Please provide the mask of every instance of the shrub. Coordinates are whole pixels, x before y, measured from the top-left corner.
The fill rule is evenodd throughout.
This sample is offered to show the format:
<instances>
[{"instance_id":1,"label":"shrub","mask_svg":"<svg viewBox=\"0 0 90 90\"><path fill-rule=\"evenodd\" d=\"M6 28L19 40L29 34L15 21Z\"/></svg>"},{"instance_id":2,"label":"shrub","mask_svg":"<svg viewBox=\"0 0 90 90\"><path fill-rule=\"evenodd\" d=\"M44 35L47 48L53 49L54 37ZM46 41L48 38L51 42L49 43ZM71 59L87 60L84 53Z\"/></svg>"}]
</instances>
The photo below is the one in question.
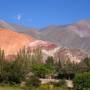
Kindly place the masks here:
<instances>
[{"instance_id":1,"label":"shrub","mask_svg":"<svg viewBox=\"0 0 90 90\"><path fill-rule=\"evenodd\" d=\"M45 64L37 64L32 66L32 71L35 75L36 76L40 78L44 78L48 75L51 75L53 71L53 69L47 65Z\"/></svg>"},{"instance_id":2,"label":"shrub","mask_svg":"<svg viewBox=\"0 0 90 90\"><path fill-rule=\"evenodd\" d=\"M15 59L16 60L10 60L13 62L7 62L5 59L4 51L0 50L0 82L8 83L12 84L16 83L20 83L23 78L24 80L25 75L30 71L30 56L24 49L20 51L17 55Z\"/></svg>"},{"instance_id":3,"label":"shrub","mask_svg":"<svg viewBox=\"0 0 90 90\"><path fill-rule=\"evenodd\" d=\"M59 80L59 82L53 82L52 84L56 87L61 87L65 86L65 80Z\"/></svg>"},{"instance_id":4,"label":"shrub","mask_svg":"<svg viewBox=\"0 0 90 90\"><path fill-rule=\"evenodd\" d=\"M76 89L79 90L83 90L85 88L90 88L90 72L87 72L83 73L77 73L74 79L74 84Z\"/></svg>"},{"instance_id":5,"label":"shrub","mask_svg":"<svg viewBox=\"0 0 90 90\"><path fill-rule=\"evenodd\" d=\"M32 76L27 80L26 81L26 87L31 88L35 87L39 87L41 83L41 82L37 77L33 76Z\"/></svg>"},{"instance_id":6,"label":"shrub","mask_svg":"<svg viewBox=\"0 0 90 90\"><path fill-rule=\"evenodd\" d=\"M46 65L47 64L51 66L54 65L54 61L55 61L53 57L52 56L48 56L46 61Z\"/></svg>"}]
</instances>

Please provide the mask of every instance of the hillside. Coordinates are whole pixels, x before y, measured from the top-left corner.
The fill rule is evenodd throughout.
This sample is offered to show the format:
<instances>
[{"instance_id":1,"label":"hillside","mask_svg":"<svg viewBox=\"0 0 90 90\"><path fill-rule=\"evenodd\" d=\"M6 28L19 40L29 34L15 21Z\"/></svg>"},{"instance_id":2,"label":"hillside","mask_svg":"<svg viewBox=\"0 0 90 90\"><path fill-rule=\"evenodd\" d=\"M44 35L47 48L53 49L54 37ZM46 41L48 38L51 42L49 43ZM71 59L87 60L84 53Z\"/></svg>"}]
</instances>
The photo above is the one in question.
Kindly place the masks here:
<instances>
[{"instance_id":1,"label":"hillside","mask_svg":"<svg viewBox=\"0 0 90 90\"><path fill-rule=\"evenodd\" d=\"M68 25L57 26L53 26L45 28L41 30L40 29L40 33L41 39L46 40L47 40L57 43L57 44L62 46L63 47L73 48L76 49L74 48L78 49L77 48L85 51L89 53L90 53L90 21L81 21L76 23Z\"/></svg>"},{"instance_id":2,"label":"hillside","mask_svg":"<svg viewBox=\"0 0 90 90\"><path fill-rule=\"evenodd\" d=\"M27 34L33 37L37 38L38 36L38 30L34 28L28 28L24 26L13 23L5 22L7 21L0 20L0 29L8 29L12 30L16 32Z\"/></svg>"},{"instance_id":3,"label":"hillside","mask_svg":"<svg viewBox=\"0 0 90 90\"><path fill-rule=\"evenodd\" d=\"M90 55L90 21L86 20L83 20L72 24L64 25L54 25L47 27L43 28L39 30L35 28L27 28L23 26L12 23L8 23L8 22L2 20L1 22L0 20L0 28L3 29L8 29L21 33L27 34L37 39L45 40L46 41L50 41L57 44L57 45L61 45L59 46L75 49L80 49L84 51L89 53Z\"/></svg>"},{"instance_id":4,"label":"hillside","mask_svg":"<svg viewBox=\"0 0 90 90\"><path fill-rule=\"evenodd\" d=\"M29 43L33 41L34 39L30 36L18 33L11 30L4 29L0 29L0 48L4 50L6 55L9 54L14 54L18 51Z\"/></svg>"}]
</instances>

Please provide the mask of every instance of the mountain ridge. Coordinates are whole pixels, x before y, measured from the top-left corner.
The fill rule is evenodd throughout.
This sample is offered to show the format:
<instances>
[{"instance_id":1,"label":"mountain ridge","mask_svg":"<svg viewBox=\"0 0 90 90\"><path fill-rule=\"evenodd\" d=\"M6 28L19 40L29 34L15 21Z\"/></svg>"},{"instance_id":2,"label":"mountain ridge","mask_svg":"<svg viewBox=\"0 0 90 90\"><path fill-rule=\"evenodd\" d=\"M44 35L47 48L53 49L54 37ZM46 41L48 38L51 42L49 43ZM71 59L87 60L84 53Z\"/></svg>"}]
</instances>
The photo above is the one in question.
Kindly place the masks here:
<instances>
[{"instance_id":1,"label":"mountain ridge","mask_svg":"<svg viewBox=\"0 0 90 90\"><path fill-rule=\"evenodd\" d=\"M30 28L25 28L16 24L13 24L5 22L0 24L0 27L3 27L4 26L5 29L5 25L2 25L2 24L6 23L7 28L10 26L9 30L10 28L15 28L15 29L17 32L26 34L38 39L49 41L50 41L57 44L58 45L62 46L63 47L71 48L74 49L72 48L76 49L74 48L78 49L77 48L85 51L86 52L90 53L90 21L88 20L83 20L72 24L64 25L55 25L43 28L39 30L31 28L29 29Z\"/></svg>"}]
</instances>

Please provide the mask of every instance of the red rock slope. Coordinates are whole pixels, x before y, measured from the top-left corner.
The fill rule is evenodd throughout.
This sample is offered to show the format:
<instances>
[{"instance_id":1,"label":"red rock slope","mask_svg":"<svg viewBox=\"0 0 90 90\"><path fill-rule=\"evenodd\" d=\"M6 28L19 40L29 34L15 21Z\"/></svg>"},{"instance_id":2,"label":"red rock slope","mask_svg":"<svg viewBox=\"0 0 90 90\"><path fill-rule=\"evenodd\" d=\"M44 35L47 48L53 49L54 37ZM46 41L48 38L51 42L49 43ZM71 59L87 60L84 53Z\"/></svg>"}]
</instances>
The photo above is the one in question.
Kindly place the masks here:
<instances>
[{"instance_id":1,"label":"red rock slope","mask_svg":"<svg viewBox=\"0 0 90 90\"><path fill-rule=\"evenodd\" d=\"M14 54L18 53L16 52L18 51L22 48L27 45L31 42L35 40L31 37L30 36L18 33L11 30L4 29L0 29L0 48L4 50L6 55Z\"/></svg>"}]
</instances>

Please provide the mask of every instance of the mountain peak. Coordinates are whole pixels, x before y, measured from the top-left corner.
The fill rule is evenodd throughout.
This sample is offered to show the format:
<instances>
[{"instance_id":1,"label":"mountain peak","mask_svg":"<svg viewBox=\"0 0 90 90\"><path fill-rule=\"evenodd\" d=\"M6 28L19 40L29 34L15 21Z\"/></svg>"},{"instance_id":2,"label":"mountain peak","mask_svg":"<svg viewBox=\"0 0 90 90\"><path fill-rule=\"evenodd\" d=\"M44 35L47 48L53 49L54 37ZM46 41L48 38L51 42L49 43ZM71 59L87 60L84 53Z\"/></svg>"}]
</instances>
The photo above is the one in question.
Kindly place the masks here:
<instances>
[{"instance_id":1,"label":"mountain peak","mask_svg":"<svg viewBox=\"0 0 90 90\"><path fill-rule=\"evenodd\" d=\"M77 23L79 24L85 25L88 24L86 25L90 24L90 20L82 20Z\"/></svg>"}]
</instances>

